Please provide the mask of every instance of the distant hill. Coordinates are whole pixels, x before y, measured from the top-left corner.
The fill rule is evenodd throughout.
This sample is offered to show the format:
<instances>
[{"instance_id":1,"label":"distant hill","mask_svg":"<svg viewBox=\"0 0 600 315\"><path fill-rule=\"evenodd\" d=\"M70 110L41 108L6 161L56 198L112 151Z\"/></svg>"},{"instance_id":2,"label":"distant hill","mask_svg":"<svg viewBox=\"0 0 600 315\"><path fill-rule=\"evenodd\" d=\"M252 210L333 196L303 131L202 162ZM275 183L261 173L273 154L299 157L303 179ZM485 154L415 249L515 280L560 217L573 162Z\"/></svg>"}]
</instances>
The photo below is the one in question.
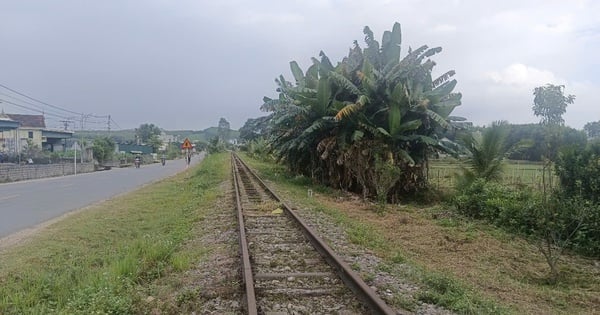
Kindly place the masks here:
<instances>
[{"instance_id":1,"label":"distant hill","mask_svg":"<svg viewBox=\"0 0 600 315\"><path fill-rule=\"evenodd\" d=\"M109 131L103 130L95 130L75 131L73 137L76 138L93 139L106 136L110 137L119 143L131 142L135 141L135 129L126 129L124 130ZM218 134L218 127L211 127L200 131L188 130L163 130L168 135L175 135L182 140L186 138L193 142L207 142L211 139L215 138ZM230 130L228 140L239 138L239 130Z\"/></svg>"},{"instance_id":2,"label":"distant hill","mask_svg":"<svg viewBox=\"0 0 600 315\"><path fill-rule=\"evenodd\" d=\"M93 139L101 137L110 137L118 143L132 142L135 141L135 129L126 129L124 130L109 131L103 130L94 130L74 131L73 138Z\"/></svg>"},{"instance_id":3,"label":"distant hill","mask_svg":"<svg viewBox=\"0 0 600 315\"><path fill-rule=\"evenodd\" d=\"M183 130L165 131L166 134L171 135L176 135L182 138L187 138L191 140L189 141L196 142L207 142L211 139L217 137L218 133L218 127L210 127L201 131ZM235 130L229 130L228 140L235 139L239 138L239 131Z\"/></svg>"}]
</instances>

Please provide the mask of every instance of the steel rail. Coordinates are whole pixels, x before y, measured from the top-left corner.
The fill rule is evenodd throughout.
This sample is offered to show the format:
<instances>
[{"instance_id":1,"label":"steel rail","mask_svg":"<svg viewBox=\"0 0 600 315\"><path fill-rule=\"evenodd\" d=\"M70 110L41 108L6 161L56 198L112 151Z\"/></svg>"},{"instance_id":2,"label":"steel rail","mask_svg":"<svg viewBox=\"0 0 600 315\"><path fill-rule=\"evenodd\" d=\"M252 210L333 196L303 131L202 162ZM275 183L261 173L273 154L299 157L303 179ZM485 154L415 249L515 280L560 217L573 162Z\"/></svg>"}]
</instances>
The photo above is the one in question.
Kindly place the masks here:
<instances>
[{"instance_id":1,"label":"steel rail","mask_svg":"<svg viewBox=\"0 0 600 315\"><path fill-rule=\"evenodd\" d=\"M285 202L272 190L265 183L238 155L232 152L232 160L236 159L248 170L261 186L279 202L283 205L284 211L288 215L300 226L303 233L309 240L321 255L332 267L345 284L376 314L391 315L396 314L376 293L373 289L372 289L351 269L349 265L342 260L324 241L320 239L312 229L302 221L298 215L293 211L289 205Z\"/></svg>"},{"instance_id":2,"label":"steel rail","mask_svg":"<svg viewBox=\"0 0 600 315\"><path fill-rule=\"evenodd\" d=\"M246 293L245 300L245 305L248 315L258 315L258 310L254 286L254 282L247 240L245 230L245 226L243 216L243 211L240 198L240 191L239 187L237 165L232 157L232 167L233 179L236 195L236 202L238 222L239 232L240 251L242 263L242 275Z\"/></svg>"}]
</instances>

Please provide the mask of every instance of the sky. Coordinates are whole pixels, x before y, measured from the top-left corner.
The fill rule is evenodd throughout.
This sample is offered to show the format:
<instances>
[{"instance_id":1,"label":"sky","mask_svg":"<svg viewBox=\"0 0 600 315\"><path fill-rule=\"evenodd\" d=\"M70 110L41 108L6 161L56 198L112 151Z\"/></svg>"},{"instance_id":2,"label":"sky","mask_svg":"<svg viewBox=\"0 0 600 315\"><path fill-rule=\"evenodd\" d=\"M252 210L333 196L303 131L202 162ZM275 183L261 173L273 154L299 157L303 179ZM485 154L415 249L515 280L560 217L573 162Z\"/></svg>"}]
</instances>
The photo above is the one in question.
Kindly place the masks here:
<instances>
[{"instance_id":1,"label":"sky","mask_svg":"<svg viewBox=\"0 0 600 315\"><path fill-rule=\"evenodd\" d=\"M364 48L363 26L370 26L377 40L398 21L402 27L402 57L413 46L443 47L442 52L432 57L436 64L434 76L455 69L458 84L454 91L463 93L462 103L451 115L464 117L478 125L488 125L495 120L506 120L512 123L534 123L540 120L532 114L533 88L549 83L565 85L565 94L576 95L575 103L568 106L564 118L567 125L581 130L587 122L600 121L600 1L588 0L515 0L493 1L469 0L372 0L368 1L334 0L216 0L114 0L92 1L70 0L0 0L0 109L7 113L34 114L44 113L48 127L70 129L130 129L149 122L167 130L201 130L218 124L220 117L229 121L232 129L239 129L248 119L266 115L260 108L264 96L277 96L274 79L280 75L293 79L288 62L296 60L304 71L321 50L335 63L346 56L355 39Z\"/></svg>"}]
</instances>

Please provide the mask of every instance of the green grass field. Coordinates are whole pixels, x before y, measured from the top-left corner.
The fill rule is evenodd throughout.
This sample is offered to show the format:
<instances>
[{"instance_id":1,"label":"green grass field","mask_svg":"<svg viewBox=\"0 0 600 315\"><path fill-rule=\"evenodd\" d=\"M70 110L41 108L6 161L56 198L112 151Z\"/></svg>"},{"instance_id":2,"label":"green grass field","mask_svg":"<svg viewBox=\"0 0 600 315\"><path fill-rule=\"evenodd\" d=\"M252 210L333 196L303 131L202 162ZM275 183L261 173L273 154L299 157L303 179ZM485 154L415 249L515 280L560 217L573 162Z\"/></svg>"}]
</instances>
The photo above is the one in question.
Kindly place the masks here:
<instances>
[{"instance_id":1,"label":"green grass field","mask_svg":"<svg viewBox=\"0 0 600 315\"><path fill-rule=\"evenodd\" d=\"M542 185L542 167L541 163L525 161L507 161L504 165L504 183L508 185L525 185L536 189L540 189ZM433 160L430 162L429 177L430 183L435 187L441 189L453 189L456 181L455 175L459 173L463 165L460 161L454 160Z\"/></svg>"},{"instance_id":2,"label":"green grass field","mask_svg":"<svg viewBox=\"0 0 600 315\"><path fill-rule=\"evenodd\" d=\"M228 179L228 154L219 154L207 159L200 165L161 182L144 187L133 192L90 207L58 222L41 231L23 244L0 250L0 314L140 314L139 306L144 304L140 294L157 279L172 273L182 273L203 256L207 250L203 247L183 248L184 243L190 238L195 224L205 216L205 212L212 208L220 189L218 184Z\"/></svg>"}]
</instances>

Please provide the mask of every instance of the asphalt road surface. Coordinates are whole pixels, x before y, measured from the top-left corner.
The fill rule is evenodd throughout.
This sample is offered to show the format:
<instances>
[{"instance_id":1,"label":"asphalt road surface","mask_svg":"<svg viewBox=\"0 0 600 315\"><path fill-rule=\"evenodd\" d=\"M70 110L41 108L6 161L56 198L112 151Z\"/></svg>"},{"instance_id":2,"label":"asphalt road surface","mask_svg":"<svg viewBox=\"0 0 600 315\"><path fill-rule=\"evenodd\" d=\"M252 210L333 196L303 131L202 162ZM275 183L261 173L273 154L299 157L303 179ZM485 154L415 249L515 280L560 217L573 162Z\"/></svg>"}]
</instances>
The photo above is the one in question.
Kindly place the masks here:
<instances>
[{"instance_id":1,"label":"asphalt road surface","mask_svg":"<svg viewBox=\"0 0 600 315\"><path fill-rule=\"evenodd\" d=\"M131 191L145 184L177 174L187 168L185 160L168 160L164 167L159 163L148 165L142 165L138 170L134 167L122 168L114 168L110 170L67 176L0 184L0 238L4 237L39 224L85 206L105 200L120 194ZM190 167L202 159L203 155L195 155L192 159Z\"/></svg>"}]
</instances>

